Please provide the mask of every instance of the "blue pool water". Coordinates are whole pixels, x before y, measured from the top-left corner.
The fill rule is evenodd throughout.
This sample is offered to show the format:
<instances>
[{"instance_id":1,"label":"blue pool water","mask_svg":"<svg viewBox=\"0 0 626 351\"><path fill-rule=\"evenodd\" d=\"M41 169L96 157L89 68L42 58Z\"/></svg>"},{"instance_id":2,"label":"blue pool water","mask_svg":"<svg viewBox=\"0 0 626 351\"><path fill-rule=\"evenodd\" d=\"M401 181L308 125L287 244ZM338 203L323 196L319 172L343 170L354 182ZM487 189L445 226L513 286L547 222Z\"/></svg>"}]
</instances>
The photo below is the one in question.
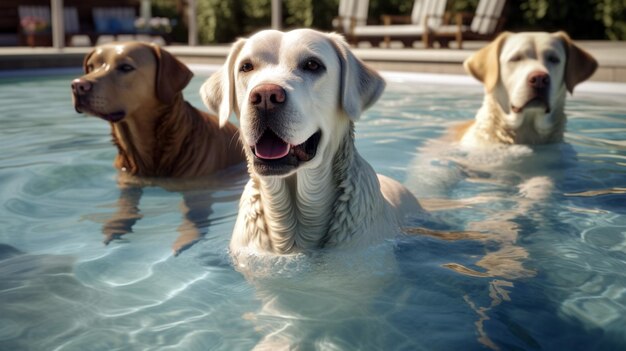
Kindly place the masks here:
<instances>
[{"instance_id":1,"label":"blue pool water","mask_svg":"<svg viewBox=\"0 0 626 351\"><path fill-rule=\"evenodd\" d=\"M203 239L178 255L171 254L181 222L180 194L157 187L145 187L139 208L143 217L134 225L132 233L103 245L102 224L115 213L119 194L112 162L116 149L110 144L109 126L101 120L76 114L71 104L69 82L76 75L0 78L0 350L243 350L279 344L299 345L302 349L375 350L626 350L626 94L622 85L601 93L582 88L568 102L569 121L565 144L534 148L516 147L469 153L436 141L452 123L472 118L482 99L482 89L476 84L438 84L402 74L388 75L389 86L381 100L356 125L357 148L377 171L402 181L421 198L433 216L415 216L406 226L411 234L362 252L322 252L314 257L302 257L259 263L259 277L244 277L230 264L227 247L245 177L207 187L211 212ZM199 74L185 91L187 100L202 107L197 92L206 75Z\"/></svg>"}]
</instances>

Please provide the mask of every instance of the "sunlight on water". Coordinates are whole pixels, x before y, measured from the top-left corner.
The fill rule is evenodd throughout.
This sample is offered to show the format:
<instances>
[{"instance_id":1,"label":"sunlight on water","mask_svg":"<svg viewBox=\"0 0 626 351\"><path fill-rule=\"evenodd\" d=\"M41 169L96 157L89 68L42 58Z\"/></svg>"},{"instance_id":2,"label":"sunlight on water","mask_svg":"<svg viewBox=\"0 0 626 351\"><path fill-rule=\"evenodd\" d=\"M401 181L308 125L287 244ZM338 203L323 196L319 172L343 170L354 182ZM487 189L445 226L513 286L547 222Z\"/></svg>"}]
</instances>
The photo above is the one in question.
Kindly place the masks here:
<instances>
[{"instance_id":1,"label":"sunlight on water","mask_svg":"<svg viewBox=\"0 0 626 351\"><path fill-rule=\"evenodd\" d=\"M181 193L158 187L144 187L138 216L117 219L135 222L130 233L116 237L105 237L103 229L116 214L120 193L112 163L116 150L111 144L108 123L76 113L71 105L69 75L34 78L3 78L0 82L0 148L0 298L0 350L109 350L114 349L235 350L292 345L305 349L386 350L561 349L565 350L624 349L626 345L626 107L623 96L578 93L568 101L569 124L565 144L532 148L521 146L491 149L486 152L461 150L437 140L452 123L472 118L483 98L480 87L429 84L393 76L382 99L361 118L356 127L357 148L378 172L400 180L416 193L431 213L413 217L405 229L411 234L359 252L321 251L315 254L267 259L251 257L236 268L226 252L245 178L213 182L198 194L212 211L199 239L175 255L172 249L185 240L180 209ZM184 92L194 106L202 106L197 92L205 77L199 74Z\"/></svg>"}]
</instances>

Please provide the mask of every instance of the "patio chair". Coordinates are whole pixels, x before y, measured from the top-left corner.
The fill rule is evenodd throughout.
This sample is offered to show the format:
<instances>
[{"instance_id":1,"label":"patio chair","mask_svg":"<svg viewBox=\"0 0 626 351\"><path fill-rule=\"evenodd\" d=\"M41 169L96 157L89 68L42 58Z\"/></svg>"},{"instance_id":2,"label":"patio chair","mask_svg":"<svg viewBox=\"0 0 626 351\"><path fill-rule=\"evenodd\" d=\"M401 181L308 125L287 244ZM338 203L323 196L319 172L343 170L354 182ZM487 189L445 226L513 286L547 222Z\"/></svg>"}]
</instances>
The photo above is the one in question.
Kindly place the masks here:
<instances>
[{"instance_id":1,"label":"patio chair","mask_svg":"<svg viewBox=\"0 0 626 351\"><path fill-rule=\"evenodd\" d=\"M354 27L350 35L353 44L360 40L365 40L369 41L373 44L377 44L383 41L388 48L391 40L399 40L403 42L405 46L411 46L414 41L422 39L426 47L431 47L432 43L425 40L424 34L443 24L446 6L446 0L415 0L413 6L411 16L382 16L383 25L358 25Z\"/></svg>"},{"instance_id":2,"label":"patio chair","mask_svg":"<svg viewBox=\"0 0 626 351\"><path fill-rule=\"evenodd\" d=\"M506 17L503 15L506 3L506 0L480 0L474 14L462 13L457 13L454 25L446 25L435 28L427 34L429 41L438 41L444 47L448 46L449 41L455 40L459 49L462 49L463 40L491 40L503 30Z\"/></svg>"},{"instance_id":3,"label":"patio chair","mask_svg":"<svg viewBox=\"0 0 626 351\"><path fill-rule=\"evenodd\" d=\"M338 12L338 16L334 18L332 22L334 30L349 37L355 26L361 26L366 25L367 21L369 4L369 0L340 0Z\"/></svg>"}]
</instances>

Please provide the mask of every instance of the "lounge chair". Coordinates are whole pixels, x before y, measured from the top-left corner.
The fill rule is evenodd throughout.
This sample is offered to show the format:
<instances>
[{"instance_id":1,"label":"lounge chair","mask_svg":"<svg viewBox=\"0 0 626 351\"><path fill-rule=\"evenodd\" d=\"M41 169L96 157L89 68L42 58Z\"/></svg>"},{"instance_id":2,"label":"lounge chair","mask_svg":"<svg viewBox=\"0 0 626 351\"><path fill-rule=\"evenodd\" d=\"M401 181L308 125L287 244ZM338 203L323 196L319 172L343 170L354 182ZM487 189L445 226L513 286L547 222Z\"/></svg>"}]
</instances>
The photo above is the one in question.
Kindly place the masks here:
<instances>
[{"instance_id":1,"label":"lounge chair","mask_svg":"<svg viewBox=\"0 0 626 351\"><path fill-rule=\"evenodd\" d=\"M369 4L369 0L340 0L339 5L338 16L334 18L332 22L334 30L349 37L352 32L354 27L366 25L367 21Z\"/></svg>"},{"instance_id":2,"label":"lounge chair","mask_svg":"<svg viewBox=\"0 0 626 351\"><path fill-rule=\"evenodd\" d=\"M432 43L425 40L427 38L424 34L443 24L446 7L446 0L415 0L413 6L412 12L410 17L387 16L382 17L384 25L358 25L353 28L349 36L351 43L355 44L360 40L366 40L375 45L383 40L388 48L390 40L399 40L403 42L405 46L411 46L414 41L422 39L426 47L431 47ZM394 24L400 22L404 24Z\"/></svg>"},{"instance_id":3,"label":"lounge chair","mask_svg":"<svg viewBox=\"0 0 626 351\"><path fill-rule=\"evenodd\" d=\"M463 40L473 39L476 40L490 40L503 30L505 19L503 15L506 3L506 0L480 0L474 14L460 13L456 14L455 25L446 25L433 28L433 30L426 34L431 42L436 41L440 42L441 46L447 47L449 41L456 40L459 49L461 49L463 44Z\"/></svg>"}]
</instances>

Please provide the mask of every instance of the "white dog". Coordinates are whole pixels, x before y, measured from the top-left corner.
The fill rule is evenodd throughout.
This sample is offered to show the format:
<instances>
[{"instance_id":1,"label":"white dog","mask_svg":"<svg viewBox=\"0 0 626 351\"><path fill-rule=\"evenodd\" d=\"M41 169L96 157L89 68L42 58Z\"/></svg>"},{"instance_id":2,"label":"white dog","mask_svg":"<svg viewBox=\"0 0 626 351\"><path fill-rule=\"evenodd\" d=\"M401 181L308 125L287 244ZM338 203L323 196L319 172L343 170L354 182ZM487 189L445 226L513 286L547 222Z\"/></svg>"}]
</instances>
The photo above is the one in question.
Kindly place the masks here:
<instances>
[{"instance_id":1,"label":"white dog","mask_svg":"<svg viewBox=\"0 0 626 351\"><path fill-rule=\"evenodd\" d=\"M431 141L420 150L420 155L409 168L408 187L420 197L426 210L433 211L472 206L486 202L492 204L501 203L503 208L514 200L515 206L465 225L466 230L483 234L486 239L476 239L499 243L500 248L489 252L475 264L484 269L483 275L513 279L535 274L522 266L528 254L523 247L517 245L519 228L517 219L533 217L541 214L538 208L549 202L557 183L563 179L563 172L574 159L574 151L568 144L562 144L566 121L565 104L567 92L571 93L576 85L589 78L598 66L596 60L572 42L566 33L529 32L517 34L506 32L467 59L464 64L466 71L483 83L485 93L483 103L473 120L455 127L445 138ZM442 199L461 182L475 184L490 184L490 190L473 197L453 200ZM503 196L495 190L517 188L516 197L505 191ZM550 147L535 148L539 144L555 144Z\"/></svg>"},{"instance_id":2,"label":"white dog","mask_svg":"<svg viewBox=\"0 0 626 351\"><path fill-rule=\"evenodd\" d=\"M578 46L563 32L552 33L540 32L512 33L506 32L464 61L466 71L483 83L485 92L483 103L474 120L455 127L446 137L433 141L422 149L412 169L414 174L408 177L414 183L407 185L420 196L426 209L432 211L453 209L457 207L471 208L485 202L499 211L479 209L475 212L477 220L465 223L465 233L456 237L436 234L450 240L475 240L489 243L484 254L474 264L477 269L454 263L445 266L463 274L490 278L490 303L482 306L472 301L467 301L482 317L475 323L482 335L484 321L494 308L509 299L508 290L515 285L516 279L533 277L536 272L526 264L529 254L520 239L520 233L532 231L528 223L538 227L546 223L545 212L555 205L552 197L568 166L575 160L574 151L569 145L562 143L566 122L565 105L567 92L572 93L575 86L589 78L597 68L597 61ZM486 185L480 193L473 197L451 200L443 199L427 200L429 196L436 197L448 194L454 186L456 193L464 193L463 184L470 184L474 190ZM485 334L479 339L488 344L492 341ZM554 144L546 147L534 147L541 144ZM511 194L514 188L518 194Z\"/></svg>"},{"instance_id":3,"label":"white dog","mask_svg":"<svg viewBox=\"0 0 626 351\"><path fill-rule=\"evenodd\" d=\"M491 43L474 54L464 62L465 69L484 84L485 96L482 107L478 112L475 120L458 128L456 134L462 145L519 144L544 144L562 141L566 120L564 110L566 91L572 93L575 86L590 77L597 69L597 62L591 55L573 43L566 33L527 32L514 34L506 32L499 36Z\"/></svg>"},{"instance_id":4,"label":"white dog","mask_svg":"<svg viewBox=\"0 0 626 351\"><path fill-rule=\"evenodd\" d=\"M223 68L208 79L200 91L206 105L219 114L220 122L224 125L233 111L241 121L241 135L247 156L251 178L241 197L238 216L230 246L231 254L252 253L291 254L324 247L352 247L372 244L394 232L404 215L419 210L418 202L412 194L396 181L376 174L372 168L355 150L353 128L361 113L375 102L384 90L384 80L352 54L344 40L338 35L302 29L284 33L270 30L260 32L247 39L241 39L234 44Z\"/></svg>"}]
</instances>

